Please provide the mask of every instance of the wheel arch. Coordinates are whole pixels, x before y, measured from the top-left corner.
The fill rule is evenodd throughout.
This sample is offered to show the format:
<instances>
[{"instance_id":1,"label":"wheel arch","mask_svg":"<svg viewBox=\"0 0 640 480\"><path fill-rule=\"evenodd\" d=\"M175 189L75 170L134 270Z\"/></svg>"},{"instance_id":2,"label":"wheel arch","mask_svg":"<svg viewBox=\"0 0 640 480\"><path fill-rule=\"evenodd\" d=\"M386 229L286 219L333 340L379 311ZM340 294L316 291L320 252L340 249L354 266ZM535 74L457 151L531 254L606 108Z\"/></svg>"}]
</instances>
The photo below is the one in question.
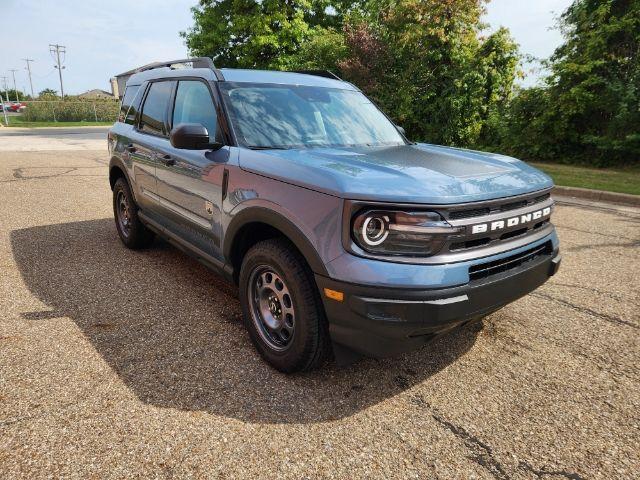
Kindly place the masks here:
<instances>
[{"instance_id":1,"label":"wheel arch","mask_svg":"<svg viewBox=\"0 0 640 480\"><path fill-rule=\"evenodd\" d=\"M117 157L112 157L109 163L109 182L112 191L116 183L117 179L123 177L128 183L132 188L133 186L129 178L127 169L122 160Z\"/></svg>"},{"instance_id":2,"label":"wheel arch","mask_svg":"<svg viewBox=\"0 0 640 480\"><path fill-rule=\"evenodd\" d=\"M237 283L240 267L244 254L254 245L262 240L281 236L289 240L302 255L313 272L327 276L326 268L320 256L308 237L297 225L283 214L262 206L253 206L245 208L236 214L226 230L223 245L223 255L233 267L234 279Z\"/></svg>"}]
</instances>

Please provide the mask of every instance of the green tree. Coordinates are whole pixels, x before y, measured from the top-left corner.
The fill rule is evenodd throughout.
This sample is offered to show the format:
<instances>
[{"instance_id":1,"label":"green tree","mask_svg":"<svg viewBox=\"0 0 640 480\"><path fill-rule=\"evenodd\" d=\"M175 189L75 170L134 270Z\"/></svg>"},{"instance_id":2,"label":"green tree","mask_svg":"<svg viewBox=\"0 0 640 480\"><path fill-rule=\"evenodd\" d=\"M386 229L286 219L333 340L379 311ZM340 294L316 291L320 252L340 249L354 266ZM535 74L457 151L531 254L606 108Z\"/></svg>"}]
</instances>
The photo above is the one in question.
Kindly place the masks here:
<instances>
[{"instance_id":1,"label":"green tree","mask_svg":"<svg viewBox=\"0 0 640 480\"><path fill-rule=\"evenodd\" d=\"M32 97L19 90L10 89L6 90L0 90L3 99L6 101L16 101L17 100L22 101L30 99Z\"/></svg>"},{"instance_id":2,"label":"green tree","mask_svg":"<svg viewBox=\"0 0 640 480\"><path fill-rule=\"evenodd\" d=\"M41 99L47 100L52 99L58 99L59 97L56 90L49 88L47 88L38 93L38 98Z\"/></svg>"},{"instance_id":3,"label":"green tree","mask_svg":"<svg viewBox=\"0 0 640 480\"><path fill-rule=\"evenodd\" d=\"M485 0L400 0L396 1L372 0L356 15L350 15L345 27L346 41L349 52L346 59L339 63L341 73L373 97L396 121L404 126L412 138L443 144L466 146L476 145L489 135L488 119L508 103L519 60L517 47L506 30L502 29L486 38L481 37L482 24L480 20L485 4Z\"/></svg>"},{"instance_id":4,"label":"green tree","mask_svg":"<svg viewBox=\"0 0 640 480\"><path fill-rule=\"evenodd\" d=\"M310 30L306 40L299 46L288 62L291 69L304 70L311 70L315 69L332 71L336 72L340 63L345 60L348 54L348 49L345 41L345 37L342 31L338 31L331 27L327 28L320 26L316 26Z\"/></svg>"},{"instance_id":5,"label":"green tree","mask_svg":"<svg viewBox=\"0 0 640 480\"><path fill-rule=\"evenodd\" d=\"M315 42L324 29L340 27L343 12L347 10L352 2L320 0L201 0L198 6L192 8L194 26L187 31L181 33L191 53L198 55L211 56L218 65L226 67L285 69L292 63L300 63L301 59L297 53L302 43L311 37Z\"/></svg>"},{"instance_id":6,"label":"green tree","mask_svg":"<svg viewBox=\"0 0 640 480\"><path fill-rule=\"evenodd\" d=\"M506 149L524 157L594 163L600 165L640 161L640 2L636 0L576 0L560 17L560 25L565 37L565 43L558 48L547 64L551 71L544 87L522 92L514 101L507 118L508 127L504 134L503 142Z\"/></svg>"}]
</instances>

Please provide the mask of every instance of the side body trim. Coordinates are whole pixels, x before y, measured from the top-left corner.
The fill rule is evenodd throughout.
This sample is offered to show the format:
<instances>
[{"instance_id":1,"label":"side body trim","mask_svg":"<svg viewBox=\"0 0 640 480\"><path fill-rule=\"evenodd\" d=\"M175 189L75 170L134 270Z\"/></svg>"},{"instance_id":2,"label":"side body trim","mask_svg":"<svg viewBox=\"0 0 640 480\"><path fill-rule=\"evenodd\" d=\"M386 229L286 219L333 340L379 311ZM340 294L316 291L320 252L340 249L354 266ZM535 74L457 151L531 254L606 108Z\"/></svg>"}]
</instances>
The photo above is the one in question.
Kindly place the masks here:
<instances>
[{"instance_id":1,"label":"side body trim","mask_svg":"<svg viewBox=\"0 0 640 480\"><path fill-rule=\"evenodd\" d=\"M174 213L193 223L206 230L211 230L211 223L207 220L173 203L166 200L154 193L147 190L142 190L142 194L164 207L170 210Z\"/></svg>"}]
</instances>

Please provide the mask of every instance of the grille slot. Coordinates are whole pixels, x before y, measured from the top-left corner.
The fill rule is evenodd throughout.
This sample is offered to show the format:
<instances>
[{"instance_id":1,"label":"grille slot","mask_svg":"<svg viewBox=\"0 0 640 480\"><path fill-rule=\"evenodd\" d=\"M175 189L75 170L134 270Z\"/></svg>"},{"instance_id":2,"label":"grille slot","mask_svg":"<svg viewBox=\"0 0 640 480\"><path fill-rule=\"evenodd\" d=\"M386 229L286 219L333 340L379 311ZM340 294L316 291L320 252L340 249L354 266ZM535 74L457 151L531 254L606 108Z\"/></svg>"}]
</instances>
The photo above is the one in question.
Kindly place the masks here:
<instances>
[{"instance_id":1,"label":"grille slot","mask_svg":"<svg viewBox=\"0 0 640 480\"><path fill-rule=\"evenodd\" d=\"M469 276L471 281L482 279L520 266L541 256L552 254L552 247L551 242L546 242L545 244L532 248L511 256L499 260L475 265L469 267Z\"/></svg>"},{"instance_id":2,"label":"grille slot","mask_svg":"<svg viewBox=\"0 0 640 480\"><path fill-rule=\"evenodd\" d=\"M482 216L490 214L490 208L478 208L480 209L475 209L459 211L451 212L448 217L452 220L457 220L476 217L478 216Z\"/></svg>"},{"instance_id":3,"label":"grille slot","mask_svg":"<svg viewBox=\"0 0 640 480\"><path fill-rule=\"evenodd\" d=\"M542 202L550 198L551 194L550 193L546 193L546 194L535 197L532 201L533 204Z\"/></svg>"},{"instance_id":4,"label":"grille slot","mask_svg":"<svg viewBox=\"0 0 640 480\"><path fill-rule=\"evenodd\" d=\"M500 211L507 211L516 209L524 207L528 205L528 201L526 200L522 200L522 201L505 204L500 207Z\"/></svg>"},{"instance_id":5,"label":"grille slot","mask_svg":"<svg viewBox=\"0 0 640 480\"><path fill-rule=\"evenodd\" d=\"M505 233L500 236L500 240L504 240L516 237L525 234L528 230L528 228L524 228L516 230L515 230Z\"/></svg>"},{"instance_id":6,"label":"grille slot","mask_svg":"<svg viewBox=\"0 0 640 480\"><path fill-rule=\"evenodd\" d=\"M464 242L458 242L450 244L450 251L454 251L466 249L473 248L486 245L491 242L491 238L487 237L476 239Z\"/></svg>"}]
</instances>

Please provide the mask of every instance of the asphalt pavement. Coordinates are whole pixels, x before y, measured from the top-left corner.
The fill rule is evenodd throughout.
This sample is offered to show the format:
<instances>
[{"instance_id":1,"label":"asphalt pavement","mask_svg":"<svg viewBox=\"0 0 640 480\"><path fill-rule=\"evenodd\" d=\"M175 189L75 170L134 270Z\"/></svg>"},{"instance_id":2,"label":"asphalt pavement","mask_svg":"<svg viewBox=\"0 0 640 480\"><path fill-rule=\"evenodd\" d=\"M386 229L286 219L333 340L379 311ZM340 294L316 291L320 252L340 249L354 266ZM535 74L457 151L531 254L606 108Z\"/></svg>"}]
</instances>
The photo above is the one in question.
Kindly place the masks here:
<instances>
[{"instance_id":1,"label":"asphalt pavement","mask_svg":"<svg viewBox=\"0 0 640 480\"><path fill-rule=\"evenodd\" d=\"M0 152L24 151L99 150L106 149L108 127L64 127L36 128L2 127L0 131Z\"/></svg>"},{"instance_id":2,"label":"asphalt pavement","mask_svg":"<svg viewBox=\"0 0 640 480\"><path fill-rule=\"evenodd\" d=\"M454 331L416 352L394 359L361 361L344 369L331 364L319 371L289 376L274 371L259 358L240 322L240 309L233 287L161 240L142 253L129 251L119 242L113 221L104 137L99 150L91 149L97 132L67 135L56 130L55 134L79 139L72 149L21 151L33 136L15 138L13 145L2 131L0 147L0 479L81 478L478 478L523 479L637 478L640 467L640 209L590 202L562 201L554 214L564 257L561 271L542 288L486 318L481 324ZM52 139L57 148L71 139Z\"/></svg>"}]
</instances>

